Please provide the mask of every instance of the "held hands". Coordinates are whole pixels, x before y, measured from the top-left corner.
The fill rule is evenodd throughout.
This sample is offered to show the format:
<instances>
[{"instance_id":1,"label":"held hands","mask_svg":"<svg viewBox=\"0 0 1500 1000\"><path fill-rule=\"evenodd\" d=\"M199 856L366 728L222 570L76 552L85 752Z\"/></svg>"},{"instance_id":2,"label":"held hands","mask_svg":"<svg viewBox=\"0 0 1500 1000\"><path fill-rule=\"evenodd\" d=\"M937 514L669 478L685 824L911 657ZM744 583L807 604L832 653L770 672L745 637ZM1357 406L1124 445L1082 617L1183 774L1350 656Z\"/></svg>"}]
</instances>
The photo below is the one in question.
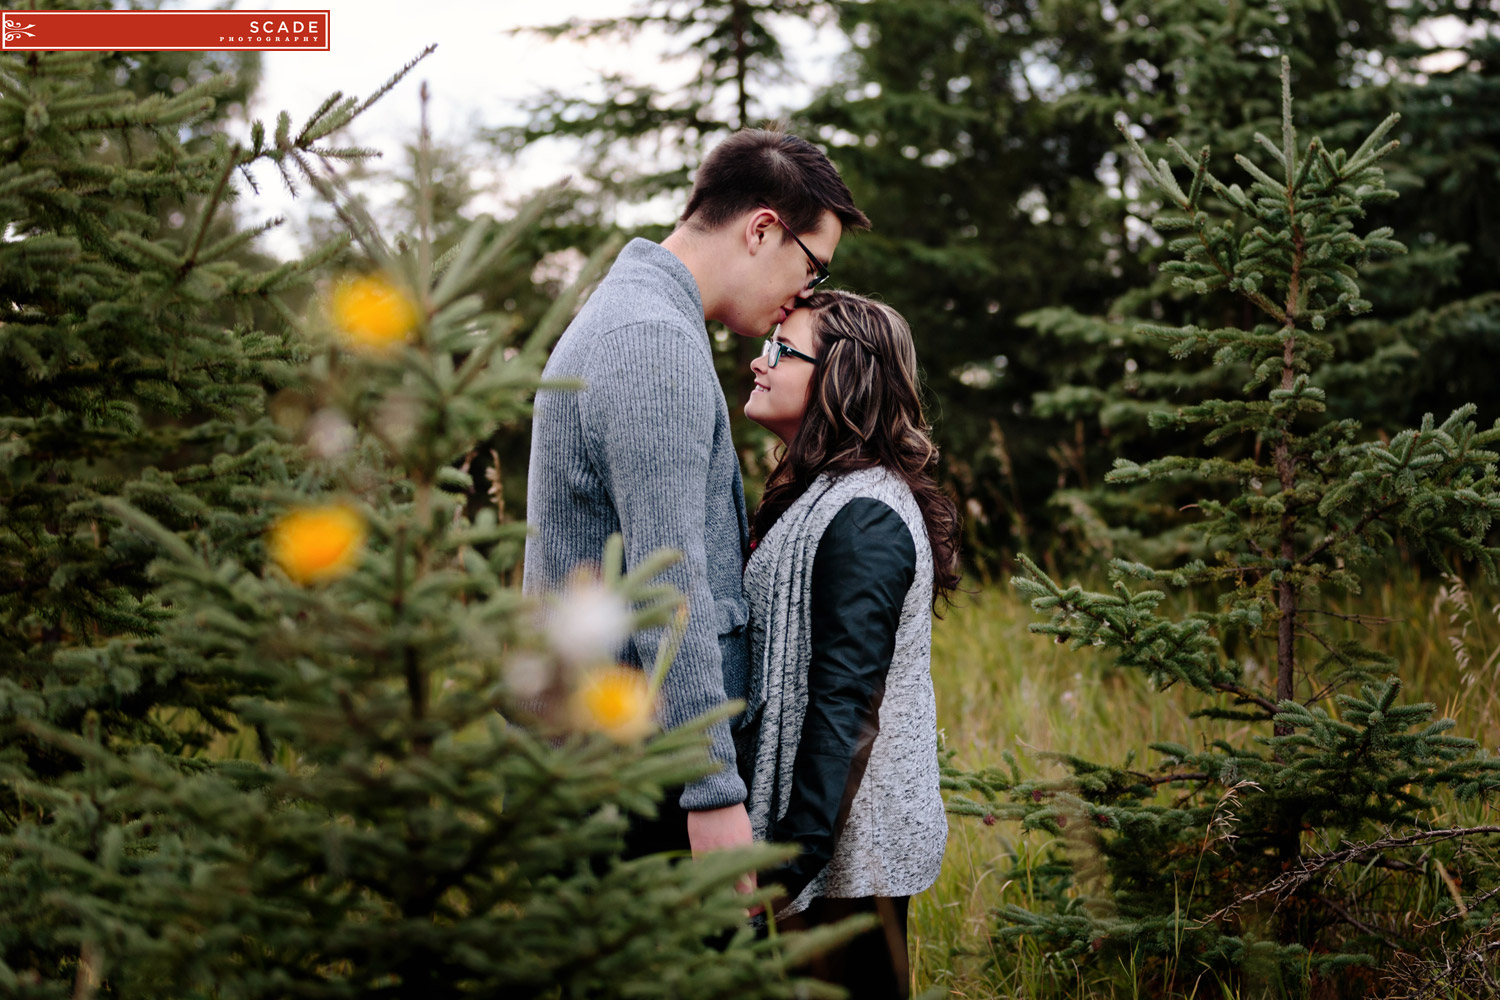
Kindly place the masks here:
<instances>
[{"instance_id":1,"label":"held hands","mask_svg":"<svg viewBox=\"0 0 1500 1000\"><path fill-rule=\"evenodd\" d=\"M711 851L751 845L753 838L748 813L742 803L722 808L687 812L687 829L693 857L698 857ZM754 873L749 873L739 882L738 889L742 892L749 893L757 887Z\"/></svg>"}]
</instances>

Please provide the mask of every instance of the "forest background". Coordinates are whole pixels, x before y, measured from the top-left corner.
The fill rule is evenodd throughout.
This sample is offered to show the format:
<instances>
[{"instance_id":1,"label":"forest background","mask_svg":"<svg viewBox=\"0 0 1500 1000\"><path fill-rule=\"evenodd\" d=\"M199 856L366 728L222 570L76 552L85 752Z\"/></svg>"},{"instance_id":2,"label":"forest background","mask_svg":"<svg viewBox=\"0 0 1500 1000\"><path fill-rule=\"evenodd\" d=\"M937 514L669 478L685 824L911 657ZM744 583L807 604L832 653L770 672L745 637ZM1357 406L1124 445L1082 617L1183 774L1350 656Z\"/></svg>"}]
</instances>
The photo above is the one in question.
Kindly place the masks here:
<instances>
[{"instance_id":1,"label":"forest background","mask_svg":"<svg viewBox=\"0 0 1500 1000\"><path fill-rule=\"evenodd\" d=\"M1132 759L1153 736L1181 747L1222 737L1182 694L1133 691L1099 660L1035 670L1043 655L1021 632L1026 616L1004 581L1021 553L1058 572L1099 581L1112 558L1171 566L1210 556L1216 540L1200 528L1193 488L1159 480L1129 490L1104 483L1110 467L1169 454L1204 459L1238 454L1184 427L1152 425L1151 414L1232 393L1245 374L1235 363L1187 364L1142 326L1250 326L1252 307L1230 295L1207 296L1161 267L1177 250L1150 224L1166 202L1128 153L1116 115L1151 158L1169 155L1164 140L1263 160L1251 137L1281 134L1280 57L1289 59L1300 133L1351 149L1394 112L1399 152L1382 164L1396 198L1371 205L1363 230L1389 227L1409 252L1376 258L1360 270L1365 309L1331 335L1338 357L1315 376L1333 417L1359 420L1364 440L1382 440L1471 402L1480 428L1500 418L1488 386L1500 347L1500 215L1490 209L1500 190L1499 6L1484 2L1021 2L652 0L611 17L577 18L521 33L542 48L570 43L665 46L677 85L661 84L661 70L614 69L584 87L550 90L525 101L526 124L480 125L470 143L446 148L447 208L457 218L484 192L465 180L510 158L562 150L574 176L566 208L535 231L539 268L490 300L535 318L611 233L664 237L702 154L732 129L780 118L827 149L876 225L842 243L833 268L838 286L879 296L904 313L915 331L946 485L964 508L969 576L981 591L939 637L937 667L946 736L963 768L1001 765L1008 753L1058 752L1070 760ZM942 884L917 905L917 979L966 995L1031 995L1066 987L1052 947L1099 948L1075 923L1084 878L1049 868L1065 835L1034 815L1015 828L979 807L980 826L960 822ZM1434 702L1484 748L1500 746L1483 578L1454 576L1399 540L1362 571L1382 607L1377 617L1410 624L1375 642L1375 655L1404 666L1410 694ZM752 503L775 458L774 440L737 414L751 385L744 375L758 344L711 330ZM1179 941L1134 949L1143 966L1078 978L1074 988L1195 992L1205 975L1176 969ZM523 507L527 428L520 422L491 441L492 481L508 512ZM1444 977L1390 960L1377 973L1345 979L1347 991L1421 989ZM1491 813L1441 797L1431 823L1492 824ZM1410 899L1354 881L1349 898L1414 911ZM1062 915L1030 945L1014 929L1051 904ZM787 82L808 71L808 51L829 50L807 99ZM1452 953L1493 955L1493 925ZM1336 962L1286 992L1327 990ZM1215 806L1199 854L1225 822ZM1125 850L1169 849L1132 834ZM1444 988L1474 988L1457 972ZM1344 612L1373 614L1351 596ZM1024 773L1048 773L1043 754ZM1254 974L1234 987L1255 996Z\"/></svg>"},{"instance_id":2,"label":"forest background","mask_svg":"<svg viewBox=\"0 0 1500 1000\"><path fill-rule=\"evenodd\" d=\"M1196 298L1161 268L1173 252L1148 223L1163 205L1115 125L1118 111L1153 158L1167 139L1255 157L1253 133L1280 134L1280 56L1289 59L1302 132L1351 149L1394 111L1400 149L1381 164L1398 199L1373 205L1362 227L1389 226L1410 252L1369 261L1359 279L1368 308L1329 334L1339 358L1318 375L1333 415L1359 419L1364 440L1378 442L1470 402L1482 428L1497 418L1490 382L1500 344L1497 213L1497 11L1495 3L1166 2L1147 3L741 0L695 3L652 0L606 20L569 22L527 36L539 51L553 38L664 39L685 84L669 87L623 72L584 88L537 95L522 111L431 149L431 181L415 162L416 137L402 154L340 166L343 189L388 231L418 234L440 260L484 212L517 220L478 293L482 307L528 330L553 328L594 252L622 234L662 237L701 155L732 128L779 117L827 147L876 227L843 243L833 268L837 286L880 295L908 316L917 338L947 485L964 506L973 596L940 630L935 661L948 745L968 769L1002 763L1005 751L1039 749L1115 759L1166 737L1190 745L1205 735L1180 692L1137 693L1104 661L1053 650L1023 630L1028 616L1003 580L1023 553L1057 574L1099 580L1110 557L1177 566L1207 553L1191 498L1170 482L1125 490L1103 483L1115 462L1216 452L1185 429L1150 425L1150 413L1215 397L1243 377L1232 365L1184 365L1140 324L1246 326L1253 322L1233 296ZM1068 906L1054 869L1058 830L1017 828L985 813L958 824L943 882L916 910L918 980L972 996L1065 990L1069 966L994 931L996 905ZM1396 544L1378 552L1360 612L1398 623L1381 647L1411 685L1488 748L1500 741L1493 615L1481 580L1441 575L1431 555ZM468 513L514 526L523 522L528 429L521 409L507 406L502 424L462 465L473 483ZM186 92L214 70L231 69L238 82L207 127L234 133L258 77L257 59L178 57L154 61L155 79L122 74L140 94ZM495 197L487 183L544 147L566 164L573 183L540 215ZM808 98L783 87L796 62L789 41L833 33L839 54ZM726 394L736 412L755 343L712 330ZM736 427L751 500L773 457L772 442L752 424ZM350 222L315 208L299 250L324 244ZM1428 821L1494 822L1483 808L1441 799ZM288 434L304 430L295 395L278 395L269 412ZM354 244L317 263L327 273L366 266L365 249ZM1144 981L1127 968L1090 979L1100 996ZM1200 985L1154 968L1145 979L1192 994ZM1439 863L1428 883L1465 904L1459 886ZM262 218L248 189L233 206L242 223ZM311 300L289 287L291 311ZM236 543L248 535L228 526L219 533Z\"/></svg>"},{"instance_id":3,"label":"forest background","mask_svg":"<svg viewBox=\"0 0 1500 1000\"><path fill-rule=\"evenodd\" d=\"M1111 554L1123 539L1166 529L1170 511L1132 501L1122 510L1096 488L1112 460L1175 449L1181 440L1142 437L1150 398L1165 384L1183 400L1204 391L1161 369L1154 344L1132 332L1135 321L1173 322L1183 293L1156 279L1164 242L1147 224L1157 205L1127 161L1113 115L1125 110L1154 157L1166 136L1237 151L1277 125L1276 57L1290 53L1300 93L1299 123L1335 144L1400 111L1403 152L1387 182L1403 195L1371 219L1402 234L1415 252L1384 264L1370 282L1371 313L1351 330L1351 355L1379 355L1379 365L1349 373L1357 391L1346 403L1376 433L1473 400L1487 426L1486 375L1495 347L1493 196L1496 126L1488 113L1494 14L1489 3L1227 4L685 2L662 1L519 32L502 44L604 67L589 84L539 93L484 114L485 97L466 92L455 102L472 116L441 131L439 244L465 219L569 175L569 203L535 237L542 264L493 296L533 320L612 231L659 238L669 230L698 158L731 128L780 119L827 147L860 198L878 207L874 232L844 242L835 269L840 287L881 296L908 317L917 335L948 485L965 505L970 562L986 579L1001 575L1018 549L1065 561ZM398 228L414 223L409 155L388 147L391 118L381 129L385 156L359 185L376 213ZM753 344L714 330L726 397L743 401ZM508 509L523 510L525 427L517 427L500 448ZM771 440L741 419L736 429L751 494L771 462ZM293 229L307 247L331 230L316 221ZM631 49L652 53L650 69L629 67ZM1105 529L1102 515L1122 514L1127 526Z\"/></svg>"}]
</instances>

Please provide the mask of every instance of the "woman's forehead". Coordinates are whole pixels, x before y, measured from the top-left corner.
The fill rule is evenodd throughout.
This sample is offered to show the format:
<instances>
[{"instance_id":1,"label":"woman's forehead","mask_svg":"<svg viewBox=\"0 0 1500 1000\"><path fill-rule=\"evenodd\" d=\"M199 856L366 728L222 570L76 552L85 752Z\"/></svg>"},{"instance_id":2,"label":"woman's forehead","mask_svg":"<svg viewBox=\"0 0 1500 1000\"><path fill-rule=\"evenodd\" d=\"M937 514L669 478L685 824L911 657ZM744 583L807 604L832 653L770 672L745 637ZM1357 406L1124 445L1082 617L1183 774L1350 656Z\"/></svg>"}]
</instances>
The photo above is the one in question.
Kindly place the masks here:
<instances>
[{"instance_id":1,"label":"woman's forehead","mask_svg":"<svg viewBox=\"0 0 1500 1000\"><path fill-rule=\"evenodd\" d=\"M773 334L774 339L785 342L799 349L805 349L812 344L813 318L813 310L805 308L798 308L792 312Z\"/></svg>"}]
</instances>

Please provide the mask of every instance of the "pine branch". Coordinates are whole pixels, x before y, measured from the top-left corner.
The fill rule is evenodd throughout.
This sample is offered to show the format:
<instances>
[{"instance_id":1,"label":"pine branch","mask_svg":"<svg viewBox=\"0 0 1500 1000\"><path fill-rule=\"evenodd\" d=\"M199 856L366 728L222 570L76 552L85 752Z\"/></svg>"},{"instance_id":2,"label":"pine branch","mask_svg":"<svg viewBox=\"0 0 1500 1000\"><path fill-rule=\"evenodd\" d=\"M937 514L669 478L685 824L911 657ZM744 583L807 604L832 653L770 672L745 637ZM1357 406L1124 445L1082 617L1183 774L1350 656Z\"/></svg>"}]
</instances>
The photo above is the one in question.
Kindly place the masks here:
<instances>
[{"instance_id":1,"label":"pine branch","mask_svg":"<svg viewBox=\"0 0 1500 1000\"><path fill-rule=\"evenodd\" d=\"M1402 501L1398 499L1382 507L1377 507L1367 511L1352 528L1338 527L1296 561L1299 565L1310 566L1314 560L1331 546L1345 538L1357 537L1374 522L1379 520L1386 514L1402 505Z\"/></svg>"},{"instance_id":2,"label":"pine branch","mask_svg":"<svg viewBox=\"0 0 1500 1000\"><path fill-rule=\"evenodd\" d=\"M1203 772L1188 772L1154 776L1134 772L1141 782L1154 787L1164 784L1191 781L1207 782L1213 780L1213 776Z\"/></svg>"},{"instance_id":3,"label":"pine branch","mask_svg":"<svg viewBox=\"0 0 1500 1000\"><path fill-rule=\"evenodd\" d=\"M1470 912L1486 902L1500 896L1500 886L1496 886L1473 897L1453 912L1439 919L1415 925L1416 930L1426 930L1466 918ZM1500 942L1494 946L1500 949Z\"/></svg>"},{"instance_id":4,"label":"pine branch","mask_svg":"<svg viewBox=\"0 0 1500 1000\"><path fill-rule=\"evenodd\" d=\"M410 60L377 89L363 102L356 107L350 115L351 119L361 114L392 89L419 63L435 51L437 44L432 44L423 48L419 54Z\"/></svg>"},{"instance_id":5,"label":"pine branch","mask_svg":"<svg viewBox=\"0 0 1500 1000\"><path fill-rule=\"evenodd\" d=\"M1325 609L1303 608L1300 613L1322 615L1361 625L1368 629L1375 625L1387 625L1399 623L1402 619L1371 615L1364 615L1356 613L1341 613Z\"/></svg>"},{"instance_id":6,"label":"pine branch","mask_svg":"<svg viewBox=\"0 0 1500 1000\"><path fill-rule=\"evenodd\" d=\"M193 243L178 270L180 275L185 275L196 265L197 256L209 229L209 225L226 192L228 180L234 170L239 164L241 147L237 143L231 148L215 185L203 208Z\"/></svg>"},{"instance_id":7,"label":"pine branch","mask_svg":"<svg viewBox=\"0 0 1500 1000\"><path fill-rule=\"evenodd\" d=\"M1221 681L1215 681L1212 686L1217 690L1233 694L1242 701L1252 703L1262 708L1268 713L1268 717L1274 716L1278 711L1277 705L1269 699L1236 683Z\"/></svg>"},{"instance_id":8,"label":"pine branch","mask_svg":"<svg viewBox=\"0 0 1500 1000\"><path fill-rule=\"evenodd\" d=\"M1344 922L1374 937L1378 938L1389 947L1395 950L1413 950L1414 945L1410 942L1397 938L1392 932L1382 930L1356 917L1346 907L1334 900L1322 895L1315 895L1314 901L1334 912Z\"/></svg>"},{"instance_id":9,"label":"pine branch","mask_svg":"<svg viewBox=\"0 0 1500 1000\"><path fill-rule=\"evenodd\" d=\"M1267 896L1281 896L1297 890L1330 869L1354 862L1364 862L1384 852L1404 847L1500 833L1500 824L1428 830L1402 837L1389 837L1368 843L1356 844L1342 850L1315 855L1306 855L1301 858L1296 869L1280 876L1260 889L1240 897L1230 904L1203 919L1209 921L1221 918L1245 904Z\"/></svg>"}]
</instances>

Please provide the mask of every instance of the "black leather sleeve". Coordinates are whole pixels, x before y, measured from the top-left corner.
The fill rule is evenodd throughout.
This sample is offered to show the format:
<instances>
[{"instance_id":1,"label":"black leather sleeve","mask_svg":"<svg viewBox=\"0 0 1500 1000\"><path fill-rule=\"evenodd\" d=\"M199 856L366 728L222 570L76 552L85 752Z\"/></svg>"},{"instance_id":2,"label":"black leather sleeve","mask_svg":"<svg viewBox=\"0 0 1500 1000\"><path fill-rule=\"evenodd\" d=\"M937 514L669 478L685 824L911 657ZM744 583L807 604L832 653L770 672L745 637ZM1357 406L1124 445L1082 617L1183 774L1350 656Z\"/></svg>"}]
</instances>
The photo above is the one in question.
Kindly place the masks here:
<instances>
[{"instance_id":1,"label":"black leather sleeve","mask_svg":"<svg viewBox=\"0 0 1500 1000\"><path fill-rule=\"evenodd\" d=\"M794 765L792 790L785 815L770 826L768 840L798 843L802 852L784 865L760 874L762 883L777 882L794 899L828 863L863 774L879 725L879 714L902 607L915 573L915 547L909 530L892 507L873 499L859 498L845 505L830 523L818 545L811 583L811 659L808 670L808 704Z\"/></svg>"}]
</instances>

